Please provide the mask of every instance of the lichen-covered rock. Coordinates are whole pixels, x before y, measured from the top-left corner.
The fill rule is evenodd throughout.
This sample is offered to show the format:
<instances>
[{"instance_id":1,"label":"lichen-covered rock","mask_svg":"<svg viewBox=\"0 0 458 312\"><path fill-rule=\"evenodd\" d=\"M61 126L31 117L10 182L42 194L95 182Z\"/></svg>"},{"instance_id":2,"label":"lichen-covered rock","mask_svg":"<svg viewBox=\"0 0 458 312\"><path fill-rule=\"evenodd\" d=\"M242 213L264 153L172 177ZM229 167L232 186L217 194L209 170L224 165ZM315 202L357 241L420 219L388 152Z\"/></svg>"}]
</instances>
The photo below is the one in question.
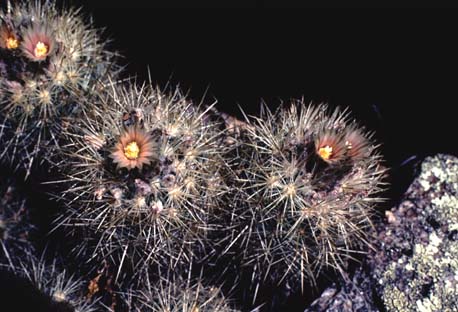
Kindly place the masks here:
<instances>
[{"instance_id":1,"label":"lichen-covered rock","mask_svg":"<svg viewBox=\"0 0 458 312\"><path fill-rule=\"evenodd\" d=\"M377 312L378 310L373 303L371 293L371 282L368 276L359 269L358 272L354 275L352 280L346 282L341 286L335 284L325 290L318 299L317 299L303 312L320 312L324 311L331 312Z\"/></svg>"},{"instance_id":2,"label":"lichen-covered rock","mask_svg":"<svg viewBox=\"0 0 458 312\"><path fill-rule=\"evenodd\" d=\"M376 289L383 302L387 311L416 311L425 312L458 311L458 176L458 159L454 157L445 155L439 155L426 158L421 167L421 171L406 193L402 202L396 207L386 212L387 222L379 227L376 243L377 251L372 256L370 262L373 270L372 274L377 285Z\"/></svg>"}]
</instances>

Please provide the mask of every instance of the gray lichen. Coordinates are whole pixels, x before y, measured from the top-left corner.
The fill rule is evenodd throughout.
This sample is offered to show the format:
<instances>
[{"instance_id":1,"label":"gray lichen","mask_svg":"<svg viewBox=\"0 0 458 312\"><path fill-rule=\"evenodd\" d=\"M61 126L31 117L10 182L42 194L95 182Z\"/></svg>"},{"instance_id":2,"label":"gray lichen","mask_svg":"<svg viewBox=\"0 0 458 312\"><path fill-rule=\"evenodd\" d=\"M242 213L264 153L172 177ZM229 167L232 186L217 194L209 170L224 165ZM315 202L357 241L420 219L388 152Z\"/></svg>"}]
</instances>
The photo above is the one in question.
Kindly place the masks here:
<instances>
[{"instance_id":1,"label":"gray lichen","mask_svg":"<svg viewBox=\"0 0 458 312\"><path fill-rule=\"evenodd\" d=\"M449 311L458 311L458 161L455 157L443 155L429 157L423 162L420 173L405 195L404 201L386 214L388 223L378 232L379 250L372 258L373 276L378 284L378 291L387 311L405 312L410 311L430 312Z\"/></svg>"},{"instance_id":2,"label":"gray lichen","mask_svg":"<svg viewBox=\"0 0 458 312\"><path fill-rule=\"evenodd\" d=\"M427 198L431 200L431 204L425 207L426 209L425 213L429 216L434 217L442 226L446 226L448 231L458 230L458 159L456 158L443 155L439 155L433 158L429 158L422 164L422 171L417 181L421 186L418 191L421 192L427 192Z\"/></svg>"},{"instance_id":3,"label":"gray lichen","mask_svg":"<svg viewBox=\"0 0 458 312\"><path fill-rule=\"evenodd\" d=\"M454 241L450 241L444 237L440 237L435 231L429 237L429 243L425 246L419 243L414 246L414 252L412 257L402 257L396 262L392 262L386 270L380 280L381 284L385 285L383 292L383 299L388 311L422 311L420 312L458 311L458 242ZM404 288L400 290L398 278L404 276L406 276Z\"/></svg>"}]
</instances>

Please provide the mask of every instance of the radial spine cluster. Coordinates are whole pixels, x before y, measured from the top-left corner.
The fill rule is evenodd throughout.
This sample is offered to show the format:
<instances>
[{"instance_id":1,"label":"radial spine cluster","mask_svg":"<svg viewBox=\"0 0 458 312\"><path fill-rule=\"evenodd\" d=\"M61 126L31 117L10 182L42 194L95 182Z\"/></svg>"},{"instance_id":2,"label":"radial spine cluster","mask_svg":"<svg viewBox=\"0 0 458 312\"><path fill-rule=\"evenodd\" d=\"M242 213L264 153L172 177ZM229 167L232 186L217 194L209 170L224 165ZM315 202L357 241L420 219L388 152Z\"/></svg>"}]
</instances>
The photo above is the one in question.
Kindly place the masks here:
<instances>
[{"instance_id":1,"label":"radial spine cluster","mask_svg":"<svg viewBox=\"0 0 458 312\"><path fill-rule=\"evenodd\" d=\"M186 278L175 276L165 274L159 281L153 283L147 280L141 289L132 290L124 294L125 303L129 311L134 312L160 312L164 311L175 312L212 312L216 311L225 312L236 312L241 310L236 309L230 299L225 296L220 287L212 285L201 278Z\"/></svg>"},{"instance_id":2,"label":"radial spine cluster","mask_svg":"<svg viewBox=\"0 0 458 312\"><path fill-rule=\"evenodd\" d=\"M92 312L99 311L100 307L97 300L90 300L86 295L87 289L83 280L79 279L60 268L56 261L48 264L44 256L37 258L34 254L29 252L26 256L20 259L16 258L12 254L9 258L14 259L7 266L0 264L0 268L6 269L13 273L16 277L27 281L37 290L43 295L47 297L51 302L50 306L54 308L64 309L69 308L75 312Z\"/></svg>"}]
</instances>

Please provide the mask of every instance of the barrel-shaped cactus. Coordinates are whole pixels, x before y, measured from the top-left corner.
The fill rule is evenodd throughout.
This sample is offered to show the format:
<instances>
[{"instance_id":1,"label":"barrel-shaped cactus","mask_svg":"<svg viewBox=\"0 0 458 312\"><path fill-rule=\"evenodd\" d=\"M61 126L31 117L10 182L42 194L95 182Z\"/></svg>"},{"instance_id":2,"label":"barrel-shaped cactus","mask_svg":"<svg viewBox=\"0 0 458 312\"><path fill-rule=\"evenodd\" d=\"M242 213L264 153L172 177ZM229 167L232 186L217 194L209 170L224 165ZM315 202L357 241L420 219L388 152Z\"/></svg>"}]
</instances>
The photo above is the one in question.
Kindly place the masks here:
<instances>
[{"instance_id":1,"label":"barrel-shaped cactus","mask_svg":"<svg viewBox=\"0 0 458 312\"><path fill-rule=\"evenodd\" d=\"M289 282L296 281L301 285L312 284L323 267L332 267L337 270L343 270L348 259L365 249L367 231L370 226L374 204L379 201L378 195L384 186L382 180L385 171L381 165L381 159L370 135L349 118L349 113L338 109L331 111L324 105L312 106L299 101L272 113L264 106L262 115L242 127L238 148L241 155L241 163L237 171L241 194L237 203L233 206L234 214L240 217L233 222L239 224L232 237L237 238L245 253L243 262L246 266L254 268L255 281L266 280L277 283L285 280Z\"/></svg>"},{"instance_id":2,"label":"barrel-shaped cactus","mask_svg":"<svg viewBox=\"0 0 458 312\"><path fill-rule=\"evenodd\" d=\"M59 218L58 223L75 232L83 242L76 250L89 252L94 257L111 258L117 266L127 262L136 271L149 264L175 265L183 262L188 263L193 258L205 254L207 234L213 229L209 221L214 209L218 208L221 196L227 189L220 174L222 162L218 128L203 118L205 111L193 105L178 91L167 94L148 85L140 86L115 86L103 96L98 98L92 117L83 118L75 124L67 134L68 143L65 147L66 159L64 190L61 196L68 209Z\"/></svg>"}]
</instances>

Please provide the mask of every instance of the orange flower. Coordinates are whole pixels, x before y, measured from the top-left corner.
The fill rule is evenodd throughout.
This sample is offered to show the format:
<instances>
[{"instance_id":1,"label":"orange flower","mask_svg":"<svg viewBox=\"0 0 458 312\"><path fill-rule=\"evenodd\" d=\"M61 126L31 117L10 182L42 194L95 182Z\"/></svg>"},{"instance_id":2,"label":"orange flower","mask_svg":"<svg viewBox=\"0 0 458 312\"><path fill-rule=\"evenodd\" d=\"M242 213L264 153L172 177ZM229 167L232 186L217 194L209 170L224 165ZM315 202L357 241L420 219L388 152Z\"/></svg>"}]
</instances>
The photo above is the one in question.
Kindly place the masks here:
<instances>
[{"instance_id":1,"label":"orange flower","mask_svg":"<svg viewBox=\"0 0 458 312\"><path fill-rule=\"evenodd\" d=\"M334 132L328 131L324 131L319 133L315 141L315 146L316 152L319 157L325 161L329 163L334 163L342 160L345 155L346 149L345 143L340 135Z\"/></svg>"},{"instance_id":2,"label":"orange flower","mask_svg":"<svg viewBox=\"0 0 458 312\"><path fill-rule=\"evenodd\" d=\"M12 50L18 48L19 44L19 39L17 35L11 30L11 28L6 25L2 25L0 28L0 48Z\"/></svg>"},{"instance_id":3,"label":"orange flower","mask_svg":"<svg viewBox=\"0 0 458 312\"><path fill-rule=\"evenodd\" d=\"M130 127L121 135L110 156L117 165L118 168L126 168L130 170L136 168L142 169L143 165L150 163L155 153L155 147L151 135L136 127Z\"/></svg>"},{"instance_id":4,"label":"orange flower","mask_svg":"<svg viewBox=\"0 0 458 312\"><path fill-rule=\"evenodd\" d=\"M26 57L27 57L32 61L42 61L46 59L53 51L55 47L55 43L50 32L46 27L42 26L36 26L30 28L25 31L24 38L22 44L22 50Z\"/></svg>"}]
</instances>

